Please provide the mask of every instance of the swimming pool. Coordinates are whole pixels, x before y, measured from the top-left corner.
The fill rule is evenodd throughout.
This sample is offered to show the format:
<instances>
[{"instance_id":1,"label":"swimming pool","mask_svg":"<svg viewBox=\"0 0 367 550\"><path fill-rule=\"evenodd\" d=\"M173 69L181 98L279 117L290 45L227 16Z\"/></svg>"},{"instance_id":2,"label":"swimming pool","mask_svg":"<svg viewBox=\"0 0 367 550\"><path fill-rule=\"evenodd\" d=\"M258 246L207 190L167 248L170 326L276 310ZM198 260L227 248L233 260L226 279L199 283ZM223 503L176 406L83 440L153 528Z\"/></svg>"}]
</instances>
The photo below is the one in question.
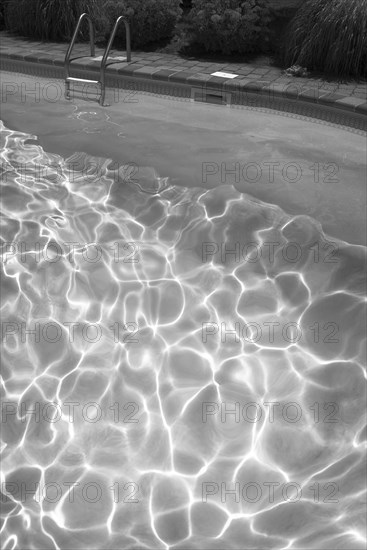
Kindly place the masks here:
<instances>
[{"instance_id":1,"label":"swimming pool","mask_svg":"<svg viewBox=\"0 0 367 550\"><path fill-rule=\"evenodd\" d=\"M365 547L363 498L366 421L364 412L366 315L365 310L366 225L365 218L365 134L351 129L256 108L231 108L139 93L106 109L85 100L54 100L47 79L4 73L15 88L3 107L2 146L2 360L3 548L90 548L265 549L357 549Z\"/></svg>"}]
</instances>

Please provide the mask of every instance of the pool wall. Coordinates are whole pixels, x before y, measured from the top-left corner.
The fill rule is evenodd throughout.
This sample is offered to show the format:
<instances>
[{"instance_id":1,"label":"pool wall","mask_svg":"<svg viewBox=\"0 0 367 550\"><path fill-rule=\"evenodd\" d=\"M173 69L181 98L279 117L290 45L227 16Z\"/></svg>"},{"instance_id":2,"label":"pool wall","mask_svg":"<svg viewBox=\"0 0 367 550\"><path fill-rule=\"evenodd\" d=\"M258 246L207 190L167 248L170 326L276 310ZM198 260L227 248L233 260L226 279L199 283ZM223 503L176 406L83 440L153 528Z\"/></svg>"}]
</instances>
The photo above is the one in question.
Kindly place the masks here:
<instances>
[{"instance_id":1,"label":"pool wall","mask_svg":"<svg viewBox=\"0 0 367 550\"><path fill-rule=\"evenodd\" d=\"M330 94L317 88L311 93L302 89L302 85L296 82L287 86L272 85L266 86L263 81L243 82L235 79L227 80L219 77L201 78L194 74L187 76L188 72L160 71L155 72L147 67L135 69L133 64L121 64L109 66L106 72L106 84L108 88L130 92L144 92L181 98L188 101L198 101L222 105L233 108L244 106L256 109L271 109L295 117L311 117L327 124L336 124L364 134L367 130L367 105L356 98L343 96L339 94ZM1 70L15 72L54 79L64 79L64 65L62 60L29 55L26 60L20 54L4 53L0 63ZM76 77L88 79L98 79L100 64L79 58L72 63L72 74Z\"/></svg>"}]
</instances>

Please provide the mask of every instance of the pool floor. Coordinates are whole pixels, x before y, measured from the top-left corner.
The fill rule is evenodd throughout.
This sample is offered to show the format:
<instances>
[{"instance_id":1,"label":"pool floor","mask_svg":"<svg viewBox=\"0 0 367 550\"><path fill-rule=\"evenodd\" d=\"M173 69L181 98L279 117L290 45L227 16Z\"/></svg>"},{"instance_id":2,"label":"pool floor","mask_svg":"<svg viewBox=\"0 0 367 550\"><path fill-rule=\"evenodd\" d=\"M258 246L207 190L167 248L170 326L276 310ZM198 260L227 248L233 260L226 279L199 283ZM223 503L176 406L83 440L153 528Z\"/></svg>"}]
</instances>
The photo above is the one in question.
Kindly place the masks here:
<instances>
[{"instance_id":1,"label":"pool floor","mask_svg":"<svg viewBox=\"0 0 367 550\"><path fill-rule=\"evenodd\" d=\"M366 327L365 138L361 133L262 110L226 108L142 94L135 101L104 108L83 100L35 101L22 95L22 85L48 87L47 80L6 73L19 92L10 95L3 109L1 202L2 212L2 448L3 548L29 549L227 549L358 550L365 547Z\"/></svg>"}]
</instances>

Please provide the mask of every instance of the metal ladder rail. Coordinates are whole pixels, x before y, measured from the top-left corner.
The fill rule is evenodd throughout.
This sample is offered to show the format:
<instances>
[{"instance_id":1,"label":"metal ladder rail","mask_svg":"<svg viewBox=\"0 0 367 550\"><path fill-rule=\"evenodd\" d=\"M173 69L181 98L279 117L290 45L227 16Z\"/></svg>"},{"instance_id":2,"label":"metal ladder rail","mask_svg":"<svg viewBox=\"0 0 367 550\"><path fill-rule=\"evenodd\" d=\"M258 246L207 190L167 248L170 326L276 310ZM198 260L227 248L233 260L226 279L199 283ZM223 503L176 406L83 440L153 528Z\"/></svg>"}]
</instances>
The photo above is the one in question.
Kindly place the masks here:
<instances>
[{"instance_id":1,"label":"metal ladder rail","mask_svg":"<svg viewBox=\"0 0 367 550\"><path fill-rule=\"evenodd\" d=\"M106 90L105 89L105 69L106 71L108 57L114 40L117 29L121 21L123 21L125 25L126 37L126 61L129 62L131 61L131 48L130 27L129 23L124 16L119 16L116 21L112 32L104 53L101 64L100 80L101 88L101 92L100 105L103 106L104 104ZM114 63L118 63L119 61L112 62L108 64L110 65Z\"/></svg>"},{"instance_id":2,"label":"metal ladder rail","mask_svg":"<svg viewBox=\"0 0 367 550\"><path fill-rule=\"evenodd\" d=\"M84 18L88 18L90 38L90 43L91 57L95 57L95 31L93 22L91 18L87 13L84 13L80 16L73 35L66 54L65 57L65 98L70 100L70 85L71 81L98 84L100 84L100 82L96 80L90 80L75 78L70 77L70 69L71 55L81 24Z\"/></svg>"}]
</instances>

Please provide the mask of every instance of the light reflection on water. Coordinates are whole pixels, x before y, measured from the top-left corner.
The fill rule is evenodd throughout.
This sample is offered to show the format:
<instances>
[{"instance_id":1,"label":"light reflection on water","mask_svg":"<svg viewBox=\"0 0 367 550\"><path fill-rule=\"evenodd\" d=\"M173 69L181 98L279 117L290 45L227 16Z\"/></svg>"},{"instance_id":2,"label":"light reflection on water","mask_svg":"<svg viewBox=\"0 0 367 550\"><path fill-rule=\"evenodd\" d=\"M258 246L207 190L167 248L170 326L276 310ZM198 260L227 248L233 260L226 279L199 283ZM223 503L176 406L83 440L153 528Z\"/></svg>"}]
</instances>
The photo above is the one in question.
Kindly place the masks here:
<instances>
[{"instance_id":1,"label":"light reflection on water","mask_svg":"<svg viewBox=\"0 0 367 550\"><path fill-rule=\"evenodd\" d=\"M26 141L37 137L2 128L2 348L2 471L4 548L233 548L363 548L365 415L365 248L342 242L328 239L317 222L307 216L288 217L279 207L256 201L226 185L210 190L171 187L167 178L152 175L150 184L139 184L124 167L112 171L110 161L77 154L67 160ZM223 244L241 249L254 242L264 251L260 258L226 253L222 258ZM303 490L298 502L288 502L283 493L285 483ZM98 182L89 177L85 169L91 161L100 167ZM283 253L289 243L302 254L295 261ZM261 495L241 491L248 482L261 487ZM93 418L94 409L84 407L97 402L102 418ZM40 419L25 412L41 404ZM84 253L87 243L98 243L97 249ZM39 324L40 340L29 332ZM42 490L32 495L36 482ZM224 493L237 487L242 493ZM273 483L274 499L268 496ZM269 243L275 243L271 257Z\"/></svg>"}]
</instances>

